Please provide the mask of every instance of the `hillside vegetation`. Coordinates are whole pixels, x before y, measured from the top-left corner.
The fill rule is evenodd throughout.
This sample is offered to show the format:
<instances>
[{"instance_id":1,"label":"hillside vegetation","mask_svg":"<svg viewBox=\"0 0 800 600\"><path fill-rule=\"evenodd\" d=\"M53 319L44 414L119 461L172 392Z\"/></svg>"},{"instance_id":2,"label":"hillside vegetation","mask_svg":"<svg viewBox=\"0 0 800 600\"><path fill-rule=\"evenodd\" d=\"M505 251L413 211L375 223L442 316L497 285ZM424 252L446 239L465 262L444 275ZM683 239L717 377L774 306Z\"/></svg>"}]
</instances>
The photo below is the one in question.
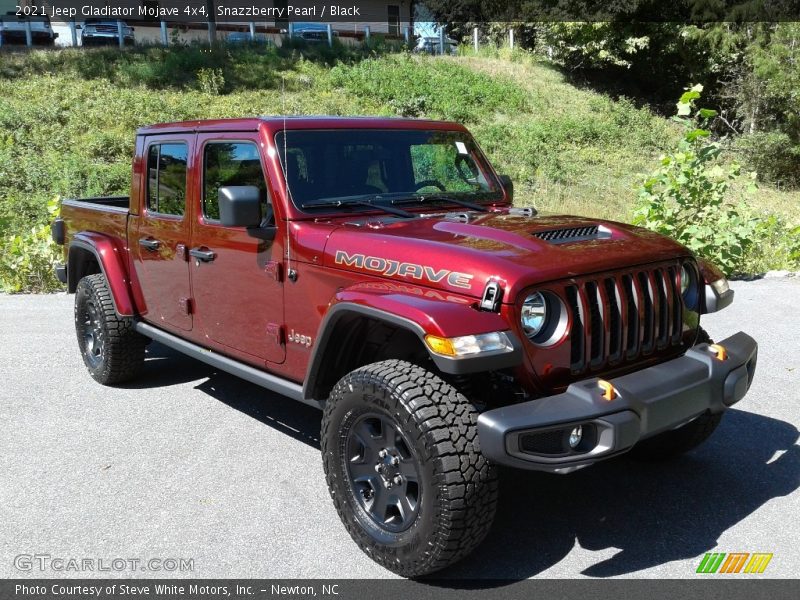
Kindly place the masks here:
<instances>
[{"instance_id":1,"label":"hillside vegetation","mask_svg":"<svg viewBox=\"0 0 800 600\"><path fill-rule=\"evenodd\" d=\"M499 171L510 174L516 183L517 202L544 210L630 220L637 200L637 188L682 135L677 125L625 99L615 99L569 85L558 71L526 55L506 57L418 57L403 53L388 54L380 45L365 49L218 47L135 48L121 53L115 49L6 52L0 55L0 288L6 291L54 289L55 284L49 271L53 255L45 225L57 208L54 198L127 193L135 128L152 122L266 114L404 115L458 120L468 125ZM756 214L774 212L780 224L797 222L798 193L762 188L748 195L744 185L732 187L732 201L746 197ZM790 250L750 256L749 271L789 266ZM781 228L773 231L783 245Z\"/></svg>"}]
</instances>

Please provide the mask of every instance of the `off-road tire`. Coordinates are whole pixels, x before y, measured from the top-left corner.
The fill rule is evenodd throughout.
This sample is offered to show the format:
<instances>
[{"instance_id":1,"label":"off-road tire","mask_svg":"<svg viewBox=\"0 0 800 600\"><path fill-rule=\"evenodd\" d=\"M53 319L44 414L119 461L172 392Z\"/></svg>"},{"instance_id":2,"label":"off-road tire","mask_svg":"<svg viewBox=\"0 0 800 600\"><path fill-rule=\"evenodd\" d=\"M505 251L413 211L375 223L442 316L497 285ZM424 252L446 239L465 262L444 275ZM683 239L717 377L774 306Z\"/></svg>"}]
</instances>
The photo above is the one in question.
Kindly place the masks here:
<instances>
[{"instance_id":1,"label":"off-road tire","mask_svg":"<svg viewBox=\"0 0 800 600\"><path fill-rule=\"evenodd\" d=\"M671 459L681 455L695 448L707 440L713 433L720 423L724 413L705 413L694 420L676 429L662 433L647 439L637 444L631 451L631 455L639 460L660 461ZM714 343L704 328L699 328L698 332L697 343Z\"/></svg>"},{"instance_id":2,"label":"off-road tire","mask_svg":"<svg viewBox=\"0 0 800 600\"><path fill-rule=\"evenodd\" d=\"M386 568L405 577L421 577L451 565L468 554L485 538L493 522L497 504L498 486L496 468L488 462L480 452L476 426L478 413L470 401L438 376L419 366L400 360L387 360L360 368L348 374L336 384L326 404L322 423L321 442L324 471L335 507L349 534L367 555ZM369 516L358 496L352 477L348 473L348 436L358 423L373 414L389 419L406 440L418 467L421 492L418 511L408 529L399 533L387 532Z\"/></svg>"},{"instance_id":3,"label":"off-road tire","mask_svg":"<svg viewBox=\"0 0 800 600\"><path fill-rule=\"evenodd\" d=\"M105 385L120 383L131 380L139 374L144 364L145 348L148 339L135 331L133 318L119 316L116 312L107 282L103 274L94 274L82 278L77 285L74 310L76 335L83 360L91 376L98 382Z\"/></svg>"}]
</instances>

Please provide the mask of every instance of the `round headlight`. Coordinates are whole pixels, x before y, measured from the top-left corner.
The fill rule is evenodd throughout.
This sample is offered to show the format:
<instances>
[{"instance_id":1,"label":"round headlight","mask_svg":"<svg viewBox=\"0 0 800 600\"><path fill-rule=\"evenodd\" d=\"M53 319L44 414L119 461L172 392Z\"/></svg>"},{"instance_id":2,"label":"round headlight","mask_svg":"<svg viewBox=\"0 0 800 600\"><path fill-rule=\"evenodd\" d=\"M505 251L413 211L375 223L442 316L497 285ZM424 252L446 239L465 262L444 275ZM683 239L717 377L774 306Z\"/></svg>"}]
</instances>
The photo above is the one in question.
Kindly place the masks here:
<instances>
[{"instance_id":1,"label":"round headlight","mask_svg":"<svg viewBox=\"0 0 800 600\"><path fill-rule=\"evenodd\" d=\"M685 294L689 287L691 283L691 274L689 270L686 265L682 265L681 270L680 279L681 293Z\"/></svg>"},{"instance_id":2,"label":"round headlight","mask_svg":"<svg viewBox=\"0 0 800 600\"><path fill-rule=\"evenodd\" d=\"M533 338L543 330L547 319L547 303L543 294L537 292L528 296L523 303L521 314L521 322L524 332L529 338Z\"/></svg>"}]
</instances>

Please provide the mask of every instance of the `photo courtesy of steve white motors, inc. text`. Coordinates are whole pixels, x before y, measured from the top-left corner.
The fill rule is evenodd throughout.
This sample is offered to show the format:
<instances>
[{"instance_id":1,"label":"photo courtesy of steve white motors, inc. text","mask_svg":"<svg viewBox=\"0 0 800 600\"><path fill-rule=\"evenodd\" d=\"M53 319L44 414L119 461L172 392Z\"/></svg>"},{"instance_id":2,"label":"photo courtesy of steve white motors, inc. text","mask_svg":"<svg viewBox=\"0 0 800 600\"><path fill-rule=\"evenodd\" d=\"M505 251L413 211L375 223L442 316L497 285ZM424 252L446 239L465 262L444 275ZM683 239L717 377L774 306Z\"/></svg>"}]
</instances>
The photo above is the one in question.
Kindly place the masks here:
<instances>
[{"instance_id":1,"label":"photo courtesy of steve white motors, inc. text","mask_svg":"<svg viewBox=\"0 0 800 600\"><path fill-rule=\"evenodd\" d=\"M298 596L306 598L320 596L338 596L341 592L341 586L335 583L306 585L285 585L276 583L264 584L257 586L233 583L224 585L212 583L153 583L143 582L134 584L124 583L111 583L105 584L98 582L93 585L76 584L61 582L42 584L14 584L15 597L37 597L47 595L76 598L92 598L126 596L138 597L147 596L167 597L186 596L238 597L265 594L272 596Z\"/></svg>"},{"instance_id":2,"label":"photo courtesy of steve white motors, inc. text","mask_svg":"<svg viewBox=\"0 0 800 600\"><path fill-rule=\"evenodd\" d=\"M66 2L57 2L37 4L17 4L15 14L19 17L47 17L52 19L107 18L187 19L197 19L201 20L220 17L274 19L284 20L303 19L313 20L362 17L360 7L355 3L341 4L306 2L276 6L266 6L239 0L218 3L213 8L209 8L206 3L189 0L173 2L148 3L119 1L106 3L98 1L92 3Z\"/></svg>"}]
</instances>

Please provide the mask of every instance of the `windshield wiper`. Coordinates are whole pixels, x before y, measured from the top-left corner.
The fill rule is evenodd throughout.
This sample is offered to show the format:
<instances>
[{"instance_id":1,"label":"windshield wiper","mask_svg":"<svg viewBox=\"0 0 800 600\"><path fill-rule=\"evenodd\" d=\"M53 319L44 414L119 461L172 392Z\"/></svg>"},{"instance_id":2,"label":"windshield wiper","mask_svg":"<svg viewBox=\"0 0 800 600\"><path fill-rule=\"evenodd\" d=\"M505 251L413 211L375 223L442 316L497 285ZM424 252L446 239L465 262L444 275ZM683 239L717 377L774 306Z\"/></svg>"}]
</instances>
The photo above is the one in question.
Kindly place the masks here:
<instances>
[{"instance_id":1,"label":"windshield wiper","mask_svg":"<svg viewBox=\"0 0 800 600\"><path fill-rule=\"evenodd\" d=\"M339 199L333 198L326 200L312 202L301 204L300 208L304 209L323 208L337 208L355 206L362 206L379 210L405 218L416 218L414 214L404 210L388 205L376 203L372 200L377 197L371 194L371 196L360 198Z\"/></svg>"},{"instance_id":2,"label":"windshield wiper","mask_svg":"<svg viewBox=\"0 0 800 600\"><path fill-rule=\"evenodd\" d=\"M455 204L459 206L480 212L488 212L489 209L485 206L445 194L422 194L393 200L391 204L405 204L416 203L423 204L430 201L437 202L445 202Z\"/></svg>"}]
</instances>

